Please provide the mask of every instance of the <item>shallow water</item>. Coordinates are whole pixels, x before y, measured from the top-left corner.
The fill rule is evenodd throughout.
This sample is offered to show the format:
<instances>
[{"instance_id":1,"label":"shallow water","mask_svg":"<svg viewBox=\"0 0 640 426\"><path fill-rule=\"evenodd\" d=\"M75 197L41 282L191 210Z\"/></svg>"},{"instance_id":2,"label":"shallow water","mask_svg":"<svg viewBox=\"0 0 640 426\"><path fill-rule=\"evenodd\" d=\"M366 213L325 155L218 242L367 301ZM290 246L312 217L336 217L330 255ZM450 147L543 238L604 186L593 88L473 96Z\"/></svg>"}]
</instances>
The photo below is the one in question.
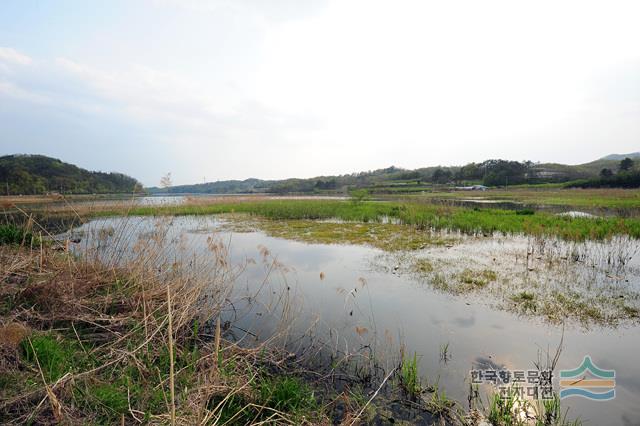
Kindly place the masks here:
<instances>
[{"instance_id":1,"label":"shallow water","mask_svg":"<svg viewBox=\"0 0 640 426\"><path fill-rule=\"evenodd\" d=\"M593 425L628 425L640 422L640 367L637 362L640 345L640 327L633 325L611 328L593 326L588 329L575 324L565 326L553 325L536 318L522 317L495 307L493 301L471 294L454 295L435 290L416 276L392 265L398 260L383 251L363 246L310 244L269 237L261 232L232 233L218 230L222 222L212 217L179 217L167 222L172 252L167 256L177 256L175 248L178 244L185 249L178 255L188 258L190 250L206 255L207 239L213 234L229 247L232 262L247 264L237 284L238 293L252 294L263 285L266 270L275 258L280 266L271 272L268 285L250 304L236 306L234 330L237 338L266 338L276 325L282 306L280 296L283 291L289 294L293 333L302 333L316 320L319 335L331 329L331 337L355 351L370 343L374 334L378 337L376 354L396 353L401 343L408 354L417 353L420 359L420 371L429 383L438 382L448 395L464 404L467 399L471 369L491 366L519 370L532 370L541 350L553 352L563 338L563 349L557 368L561 370L577 368L585 355L589 355L600 368L616 370L616 398L610 401L596 402L573 396L562 400L563 411L569 408L569 418L579 417ZM140 239L149 239L156 225L153 218L117 218L92 221L73 232L83 239L75 250L86 251L96 247L98 239L105 254L117 243L113 241L122 231L131 237L125 246L129 248ZM511 252L527 246L527 241L502 237L485 242L472 238L463 238L453 247L426 248L420 255L463 265L495 262L496 254ZM638 287L638 265L635 257L624 273L630 281L627 286ZM445 363L440 359L441 346L447 344L451 358ZM99 229L115 229L100 234Z\"/></svg>"}]
</instances>

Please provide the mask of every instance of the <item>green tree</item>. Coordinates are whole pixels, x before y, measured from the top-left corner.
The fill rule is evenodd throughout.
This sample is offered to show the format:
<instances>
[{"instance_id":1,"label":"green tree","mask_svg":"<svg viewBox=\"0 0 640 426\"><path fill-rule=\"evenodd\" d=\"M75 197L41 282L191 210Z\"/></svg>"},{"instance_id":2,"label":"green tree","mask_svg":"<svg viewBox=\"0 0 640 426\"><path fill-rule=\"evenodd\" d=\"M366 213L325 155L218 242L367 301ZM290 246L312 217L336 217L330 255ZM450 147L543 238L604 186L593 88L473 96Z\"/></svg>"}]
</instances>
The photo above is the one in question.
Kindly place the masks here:
<instances>
[{"instance_id":1,"label":"green tree","mask_svg":"<svg viewBox=\"0 0 640 426\"><path fill-rule=\"evenodd\" d=\"M634 164L634 162L631 158L627 157L621 161L619 165L619 170L624 172L625 171L629 171L633 168Z\"/></svg>"},{"instance_id":2,"label":"green tree","mask_svg":"<svg viewBox=\"0 0 640 426\"><path fill-rule=\"evenodd\" d=\"M442 184L447 183L452 179L452 175L451 171L446 169L439 168L434 171L432 178L433 183L438 183Z\"/></svg>"},{"instance_id":3,"label":"green tree","mask_svg":"<svg viewBox=\"0 0 640 426\"><path fill-rule=\"evenodd\" d=\"M483 176L483 171L478 164L474 163L470 163L460 168L457 174L457 180L468 180L481 179Z\"/></svg>"},{"instance_id":4,"label":"green tree","mask_svg":"<svg viewBox=\"0 0 640 426\"><path fill-rule=\"evenodd\" d=\"M518 184L525 183L527 180L528 172L532 166L532 162L525 162L521 163L517 161L497 160L487 160L480 165L480 168L485 172L483 181L485 185L492 186Z\"/></svg>"},{"instance_id":5,"label":"green tree","mask_svg":"<svg viewBox=\"0 0 640 426\"><path fill-rule=\"evenodd\" d=\"M603 178L608 178L614 175L611 169L607 168L603 168L600 172L600 177Z\"/></svg>"}]
</instances>

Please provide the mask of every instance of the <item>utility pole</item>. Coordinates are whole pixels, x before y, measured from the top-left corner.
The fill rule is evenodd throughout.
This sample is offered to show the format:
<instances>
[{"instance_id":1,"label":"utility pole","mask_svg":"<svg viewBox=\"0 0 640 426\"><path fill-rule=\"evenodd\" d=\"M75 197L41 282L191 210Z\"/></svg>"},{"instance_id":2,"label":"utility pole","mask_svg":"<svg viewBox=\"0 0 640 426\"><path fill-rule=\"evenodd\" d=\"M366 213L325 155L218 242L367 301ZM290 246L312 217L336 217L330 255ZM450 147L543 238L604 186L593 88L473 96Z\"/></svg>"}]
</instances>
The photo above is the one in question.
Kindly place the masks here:
<instances>
[{"instance_id":1,"label":"utility pole","mask_svg":"<svg viewBox=\"0 0 640 426\"><path fill-rule=\"evenodd\" d=\"M10 195L9 186L8 179L6 182L6 195L8 196Z\"/></svg>"}]
</instances>

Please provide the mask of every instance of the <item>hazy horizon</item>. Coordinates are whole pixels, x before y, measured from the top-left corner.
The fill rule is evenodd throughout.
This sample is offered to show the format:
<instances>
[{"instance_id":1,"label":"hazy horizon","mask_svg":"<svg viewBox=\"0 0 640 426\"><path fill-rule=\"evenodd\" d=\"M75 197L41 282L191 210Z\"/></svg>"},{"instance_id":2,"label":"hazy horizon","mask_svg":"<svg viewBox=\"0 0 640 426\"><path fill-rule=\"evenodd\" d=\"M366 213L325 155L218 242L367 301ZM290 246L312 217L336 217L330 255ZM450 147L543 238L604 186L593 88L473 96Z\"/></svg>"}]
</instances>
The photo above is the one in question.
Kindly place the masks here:
<instances>
[{"instance_id":1,"label":"hazy horizon","mask_svg":"<svg viewBox=\"0 0 640 426\"><path fill-rule=\"evenodd\" d=\"M409 169L440 165L457 165L494 158L580 164L614 153L623 154L640 150L640 31L640 3L629 1L564 2L460 1L437 3L414 1L238 1L158 0L91 3L72 1L34 3L10 0L0 4L0 155L21 153L49 155L90 170L119 171L139 179L145 186L157 186L161 176L171 171L175 185L248 178L275 179L345 174L394 166Z\"/></svg>"}]
</instances>

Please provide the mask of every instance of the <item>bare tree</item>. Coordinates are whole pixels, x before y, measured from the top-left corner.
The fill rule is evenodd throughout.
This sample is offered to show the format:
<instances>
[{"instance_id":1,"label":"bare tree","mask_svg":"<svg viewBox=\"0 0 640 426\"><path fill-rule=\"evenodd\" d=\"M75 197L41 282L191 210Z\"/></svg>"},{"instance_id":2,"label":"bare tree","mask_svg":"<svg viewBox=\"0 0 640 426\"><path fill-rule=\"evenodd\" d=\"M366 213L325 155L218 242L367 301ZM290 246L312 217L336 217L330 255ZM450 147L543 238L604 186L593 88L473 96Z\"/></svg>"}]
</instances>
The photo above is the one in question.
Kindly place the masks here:
<instances>
[{"instance_id":1,"label":"bare tree","mask_svg":"<svg viewBox=\"0 0 640 426\"><path fill-rule=\"evenodd\" d=\"M161 187L164 188L168 188L172 186L173 186L172 181L171 172L168 172L165 176L161 177L160 184Z\"/></svg>"}]
</instances>

